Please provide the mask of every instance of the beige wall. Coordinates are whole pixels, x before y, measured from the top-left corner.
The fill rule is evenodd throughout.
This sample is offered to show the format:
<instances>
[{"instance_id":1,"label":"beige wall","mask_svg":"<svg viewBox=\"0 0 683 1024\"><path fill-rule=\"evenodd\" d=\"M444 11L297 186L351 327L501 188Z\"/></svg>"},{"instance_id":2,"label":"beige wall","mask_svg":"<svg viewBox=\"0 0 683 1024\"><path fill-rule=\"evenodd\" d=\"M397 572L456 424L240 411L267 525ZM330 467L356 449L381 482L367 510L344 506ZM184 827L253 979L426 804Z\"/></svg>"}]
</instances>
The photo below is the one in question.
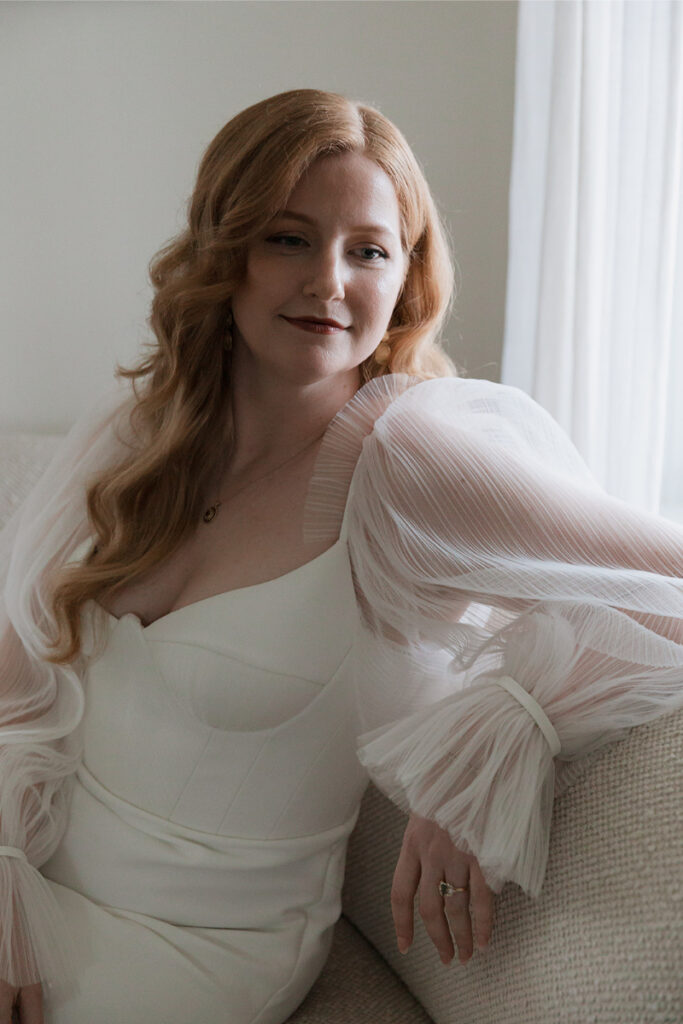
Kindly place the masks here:
<instances>
[{"instance_id":1,"label":"beige wall","mask_svg":"<svg viewBox=\"0 0 683 1024\"><path fill-rule=\"evenodd\" d=\"M459 269L459 300L446 334L451 350L471 375L498 379L503 329L517 2L283 2L79 3L0 3L1 195L3 235L1 251L0 429L66 430L94 394L111 381L115 362L130 363L149 334L145 323L150 297L145 268L153 253L178 229L201 152L219 128L240 109L270 94L294 87L324 87L376 105L402 129L422 164L452 236Z\"/></svg>"}]
</instances>

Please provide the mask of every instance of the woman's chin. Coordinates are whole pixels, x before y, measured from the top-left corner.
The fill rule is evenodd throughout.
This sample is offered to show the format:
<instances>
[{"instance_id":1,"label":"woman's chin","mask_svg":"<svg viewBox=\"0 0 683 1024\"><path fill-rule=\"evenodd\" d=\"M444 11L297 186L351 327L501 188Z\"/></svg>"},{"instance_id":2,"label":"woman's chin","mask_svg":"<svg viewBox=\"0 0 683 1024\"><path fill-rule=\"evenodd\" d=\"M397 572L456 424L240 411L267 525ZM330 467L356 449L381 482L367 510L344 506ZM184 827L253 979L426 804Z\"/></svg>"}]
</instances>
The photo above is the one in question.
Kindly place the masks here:
<instances>
[{"instance_id":1,"label":"woman's chin","mask_svg":"<svg viewBox=\"0 0 683 1024\"><path fill-rule=\"evenodd\" d=\"M281 370L282 376L290 380L295 380L302 384L312 384L330 379L356 375L358 371L358 364L352 361L341 359L321 350L315 351L310 350L305 353L297 353Z\"/></svg>"},{"instance_id":2,"label":"woman's chin","mask_svg":"<svg viewBox=\"0 0 683 1024\"><path fill-rule=\"evenodd\" d=\"M330 344L330 339L317 338L315 343L288 348L283 347L273 359L273 352L258 354L248 350L233 357L233 364L238 376L243 372L248 378L254 375L280 379L284 382L305 386L333 379L349 379L356 383L360 380L358 368L365 355L358 356L348 350L341 352Z\"/></svg>"}]
</instances>

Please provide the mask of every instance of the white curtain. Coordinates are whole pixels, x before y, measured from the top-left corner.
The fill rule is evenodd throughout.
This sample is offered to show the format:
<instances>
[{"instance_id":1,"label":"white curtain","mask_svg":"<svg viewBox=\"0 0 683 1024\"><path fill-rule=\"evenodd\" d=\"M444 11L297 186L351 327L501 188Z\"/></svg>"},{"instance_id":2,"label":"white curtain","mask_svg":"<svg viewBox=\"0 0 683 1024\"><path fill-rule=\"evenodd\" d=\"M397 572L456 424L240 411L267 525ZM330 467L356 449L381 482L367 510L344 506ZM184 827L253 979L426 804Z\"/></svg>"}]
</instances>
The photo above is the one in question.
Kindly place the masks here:
<instances>
[{"instance_id":1,"label":"white curtain","mask_svg":"<svg viewBox=\"0 0 683 1024\"><path fill-rule=\"evenodd\" d=\"M601 483L610 493L644 509L683 521L683 245L681 185L683 133L683 8L680 2L627 0L519 0L514 138L510 194L510 222L506 322L501 380L531 394L565 428Z\"/></svg>"}]
</instances>

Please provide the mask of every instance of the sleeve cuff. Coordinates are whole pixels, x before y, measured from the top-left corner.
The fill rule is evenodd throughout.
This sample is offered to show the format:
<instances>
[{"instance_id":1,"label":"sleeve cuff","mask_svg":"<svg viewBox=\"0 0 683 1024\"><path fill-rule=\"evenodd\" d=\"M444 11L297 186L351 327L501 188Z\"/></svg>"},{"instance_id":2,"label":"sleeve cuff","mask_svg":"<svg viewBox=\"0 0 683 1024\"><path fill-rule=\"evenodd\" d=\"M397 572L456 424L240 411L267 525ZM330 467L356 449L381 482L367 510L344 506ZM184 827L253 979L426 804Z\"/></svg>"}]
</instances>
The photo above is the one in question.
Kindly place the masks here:
<instances>
[{"instance_id":1,"label":"sleeve cuff","mask_svg":"<svg viewBox=\"0 0 683 1024\"><path fill-rule=\"evenodd\" d=\"M23 987L41 982L49 989L51 999L58 1001L67 997L77 989L76 955L71 934L58 903L47 881L38 869L30 864L24 853L16 847L1 846L0 851L0 950L0 977L13 987Z\"/></svg>"},{"instance_id":2,"label":"sleeve cuff","mask_svg":"<svg viewBox=\"0 0 683 1024\"><path fill-rule=\"evenodd\" d=\"M17 847L7 846L0 846L0 856L11 857L17 858L29 863L26 855L24 851Z\"/></svg>"}]
</instances>

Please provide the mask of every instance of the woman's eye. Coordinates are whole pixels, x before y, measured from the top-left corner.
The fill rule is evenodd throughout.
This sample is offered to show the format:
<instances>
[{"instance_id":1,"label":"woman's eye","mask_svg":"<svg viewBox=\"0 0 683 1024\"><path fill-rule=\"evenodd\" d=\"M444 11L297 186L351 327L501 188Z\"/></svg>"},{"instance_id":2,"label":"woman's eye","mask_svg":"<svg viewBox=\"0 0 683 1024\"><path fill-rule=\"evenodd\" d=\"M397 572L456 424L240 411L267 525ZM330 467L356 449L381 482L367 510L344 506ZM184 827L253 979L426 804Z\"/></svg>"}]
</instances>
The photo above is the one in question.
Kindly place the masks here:
<instances>
[{"instance_id":1,"label":"woman's eye","mask_svg":"<svg viewBox=\"0 0 683 1024\"><path fill-rule=\"evenodd\" d=\"M386 260L388 257L386 253L382 250L374 247L363 247L360 251L372 253L381 258ZM371 262L377 262L374 258Z\"/></svg>"},{"instance_id":2,"label":"woman's eye","mask_svg":"<svg viewBox=\"0 0 683 1024\"><path fill-rule=\"evenodd\" d=\"M272 236L267 240L276 243L287 241L291 241L300 242L305 241L297 236L287 235L282 235L278 236Z\"/></svg>"},{"instance_id":3,"label":"woman's eye","mask_svg":"<svg viewBox=\"0 0 683 1024\"><path fill-rule=\"evenodd\" d=\"M301 243L306 244L305 240L298 236L288 235L276 235L268 238L267 241L277 244L287 243L282 247L292 247L289 243L295 243L293 247L298 247L297 243ZM376 247L369 246L367 247L362 247L357 251L368 254L371 254L371 258L363 257L364 262L377 262L379 258L385 260L389 257L384 251Z\"/></svg>"}]
</instances>

